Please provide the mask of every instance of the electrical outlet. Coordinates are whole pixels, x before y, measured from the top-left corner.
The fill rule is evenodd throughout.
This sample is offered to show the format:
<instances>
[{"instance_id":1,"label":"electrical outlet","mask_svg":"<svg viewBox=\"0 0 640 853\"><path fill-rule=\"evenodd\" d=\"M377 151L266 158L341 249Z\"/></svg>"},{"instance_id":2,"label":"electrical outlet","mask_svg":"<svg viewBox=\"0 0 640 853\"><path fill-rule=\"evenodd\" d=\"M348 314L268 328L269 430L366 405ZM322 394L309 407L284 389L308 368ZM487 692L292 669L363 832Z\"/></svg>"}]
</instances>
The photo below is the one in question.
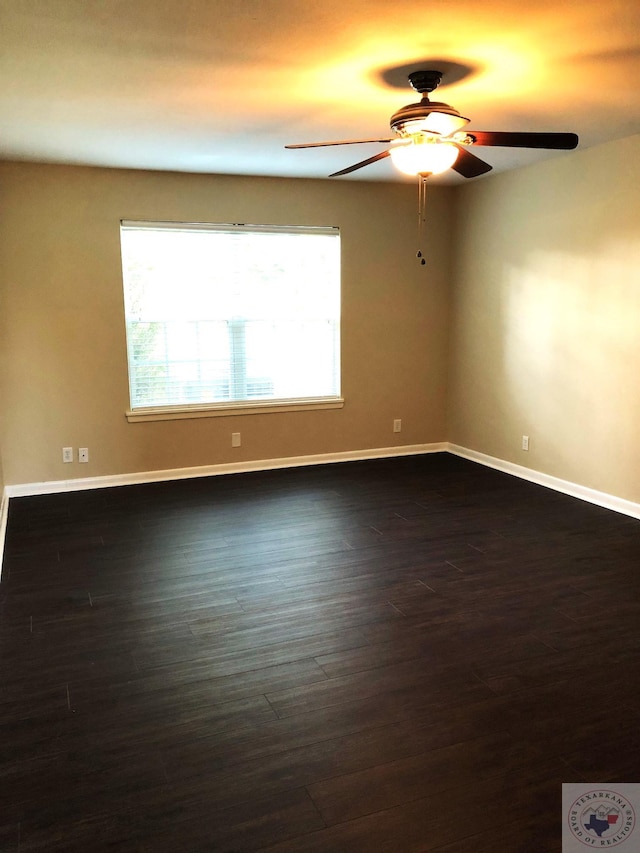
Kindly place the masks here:
<instances>
[{"instance_id":1,"label":"electrical outlet","mask_svg":"<svg viewBox=\"0 0 640 853\"><path fill-rule=\"evenodd\" d=\"M63 463L73 463L73 447L62 447L62 459Z\"/></svg>"},{"instance_id":2,"label":"electrical outlet","mask_svg":"<svg viewBox=\"0 0 640 853\"><path fill-rule=\"evenodd\" d=\"M523 434L522 439L522 450L524 451L528 451L529 449L529 436Z\"/></svg>"},{"instance_id":3,"label":"electrical outlet","mask_svg":"<svg viewBox=\"0 0 640 853\"><path fill-rule=\"evenodd\" d=\"M88 463L89 459L89 453L88 448L78 448L78 463Z\"/></svg>"},{"instance_id":4,"label":"electrical outlet","mask_svg":"<svg viewBox=\"0 0 640 853\"><path fill-rule=\"evenodd\" d=\"M232 433L231 438L231 446L234 447L240 447L241 445L241 435L238 431L237 433Z\"/></svg>"},{"instance_id":5,"label":"electrical outlet","mask_svg":"<svg viewBox=\"0 0 640 853\"><path fill-rule=\"evenodd\" d=\"M401 419L394 419L393 424L393 433L397 433L401 432L402 423Z\"/></svg>"}]
</instances>

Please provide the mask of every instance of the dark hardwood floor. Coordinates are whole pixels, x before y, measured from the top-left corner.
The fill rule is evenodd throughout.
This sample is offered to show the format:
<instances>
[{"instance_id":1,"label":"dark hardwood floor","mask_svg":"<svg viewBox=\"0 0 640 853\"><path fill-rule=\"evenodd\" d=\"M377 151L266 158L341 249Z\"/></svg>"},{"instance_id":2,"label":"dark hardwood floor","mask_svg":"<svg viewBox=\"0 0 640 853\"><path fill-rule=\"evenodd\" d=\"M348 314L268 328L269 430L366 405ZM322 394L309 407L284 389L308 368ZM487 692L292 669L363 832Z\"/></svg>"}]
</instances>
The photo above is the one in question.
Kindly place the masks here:
<instances>
[{"instance_id":1,"label":"dark hardwood floor","mask_svg":"<svg viewBox=\"0 0 640 853\"><path fill-rule=\"evenodd\" d=\"M561 851L561 782L635 782L640 774L640 522L445 454L440 454L23 498L11 500L0 602L0 850L5 851L172 851L268 851L272 853L414 853L516 853Z\"/></svg>"}]
</instances>

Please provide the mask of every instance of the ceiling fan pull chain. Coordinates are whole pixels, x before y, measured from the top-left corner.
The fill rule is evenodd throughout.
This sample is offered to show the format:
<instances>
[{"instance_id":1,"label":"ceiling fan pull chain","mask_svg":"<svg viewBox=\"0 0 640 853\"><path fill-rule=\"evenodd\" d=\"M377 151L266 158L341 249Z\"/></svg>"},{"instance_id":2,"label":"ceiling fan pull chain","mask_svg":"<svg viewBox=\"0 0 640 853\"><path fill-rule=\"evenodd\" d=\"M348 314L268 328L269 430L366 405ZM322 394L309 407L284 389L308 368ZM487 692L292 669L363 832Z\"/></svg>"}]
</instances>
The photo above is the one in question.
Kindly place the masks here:
<instances>
[{"instance_id":1,"label":"ceiling fan pull chain","mask_svg":"<svg viewBox=\"0 0 640 853\"><path fill-rule=\"evenodd\" d=\"M418 176L418 246L417 257L420 261L421 265L425 265L426 261L423 251L424 241L426 229L426 205L427 179L431 173L420 173Z\"/></svg>"}]
</instances>

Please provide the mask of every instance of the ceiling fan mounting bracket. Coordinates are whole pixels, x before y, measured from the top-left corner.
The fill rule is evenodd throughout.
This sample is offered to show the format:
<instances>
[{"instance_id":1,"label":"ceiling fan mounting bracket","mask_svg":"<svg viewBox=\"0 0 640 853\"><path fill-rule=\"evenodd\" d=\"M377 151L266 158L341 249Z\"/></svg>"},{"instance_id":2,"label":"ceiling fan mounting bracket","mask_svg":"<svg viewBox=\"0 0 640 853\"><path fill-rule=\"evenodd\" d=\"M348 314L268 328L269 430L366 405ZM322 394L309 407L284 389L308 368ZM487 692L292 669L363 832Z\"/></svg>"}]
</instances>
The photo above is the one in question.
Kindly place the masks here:
<instances>
[{"instance_id":1,"label":"ceiling fan mounting bracket","mask_svg":"<svg viewBox=\"0 0 640 853\"><path fill-rule=\"evenodd\" d=\"M420 93L429 93L435 90L440 83L443 75L441 71L433 70L419 70L411 73L407 76L413 89Z\"/></svg>"}]
</instances>

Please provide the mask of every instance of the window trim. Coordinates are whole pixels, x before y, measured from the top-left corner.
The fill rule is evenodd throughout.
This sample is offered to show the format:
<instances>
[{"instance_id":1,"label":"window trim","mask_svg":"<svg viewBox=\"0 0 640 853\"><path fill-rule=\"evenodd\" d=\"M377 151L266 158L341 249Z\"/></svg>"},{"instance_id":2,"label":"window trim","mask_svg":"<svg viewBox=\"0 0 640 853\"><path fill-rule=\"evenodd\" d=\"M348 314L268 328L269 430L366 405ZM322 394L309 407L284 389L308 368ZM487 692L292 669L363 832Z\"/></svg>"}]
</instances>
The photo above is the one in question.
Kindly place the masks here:
<instances>
[{"instance_id":1,"label":"window trim","mask_svg":"<svg viewBox=\"0 0 640 853\"><path fill-rule=\"evenodd\" d=\"M229 416L261 414L271 412L289 412L319 410L339 409L344 407L344 397L327 397L323 398L294 399L279 401L275 400L238 402L208 404L196 404L191 406L152 407L127 410L125 414L129 423L153 421Z\"/></svg>"},{"instance_id":2,"label":"window trim","mask_svg":"<svg viewBox=\"0 0 640 853\"><path fill-rule=\"evenodd\" d=\"M344 397L340 394L335 396L303 398L237 400L206 403L184 404L130 408L125 411L125 417L129 423L228 416L264 414L265 413L341 409L344 405ZM197 222L174 220L142 220L120 219L120 230L174 230L182 226L197 231L215 231L223 229L227 231L245 231L249 229L256 232L269 233L313 233L340 236L340 228L336 226L296 225L270 225L247 223L225 223ZM342 342L340 338L339 343L340 365L342 361ZM341 377L339 377L340 388L342 383ZM343 289L340 282L340 294ZM127 362L130 357L127 350Z\"/></svg>"}]
</instances>

